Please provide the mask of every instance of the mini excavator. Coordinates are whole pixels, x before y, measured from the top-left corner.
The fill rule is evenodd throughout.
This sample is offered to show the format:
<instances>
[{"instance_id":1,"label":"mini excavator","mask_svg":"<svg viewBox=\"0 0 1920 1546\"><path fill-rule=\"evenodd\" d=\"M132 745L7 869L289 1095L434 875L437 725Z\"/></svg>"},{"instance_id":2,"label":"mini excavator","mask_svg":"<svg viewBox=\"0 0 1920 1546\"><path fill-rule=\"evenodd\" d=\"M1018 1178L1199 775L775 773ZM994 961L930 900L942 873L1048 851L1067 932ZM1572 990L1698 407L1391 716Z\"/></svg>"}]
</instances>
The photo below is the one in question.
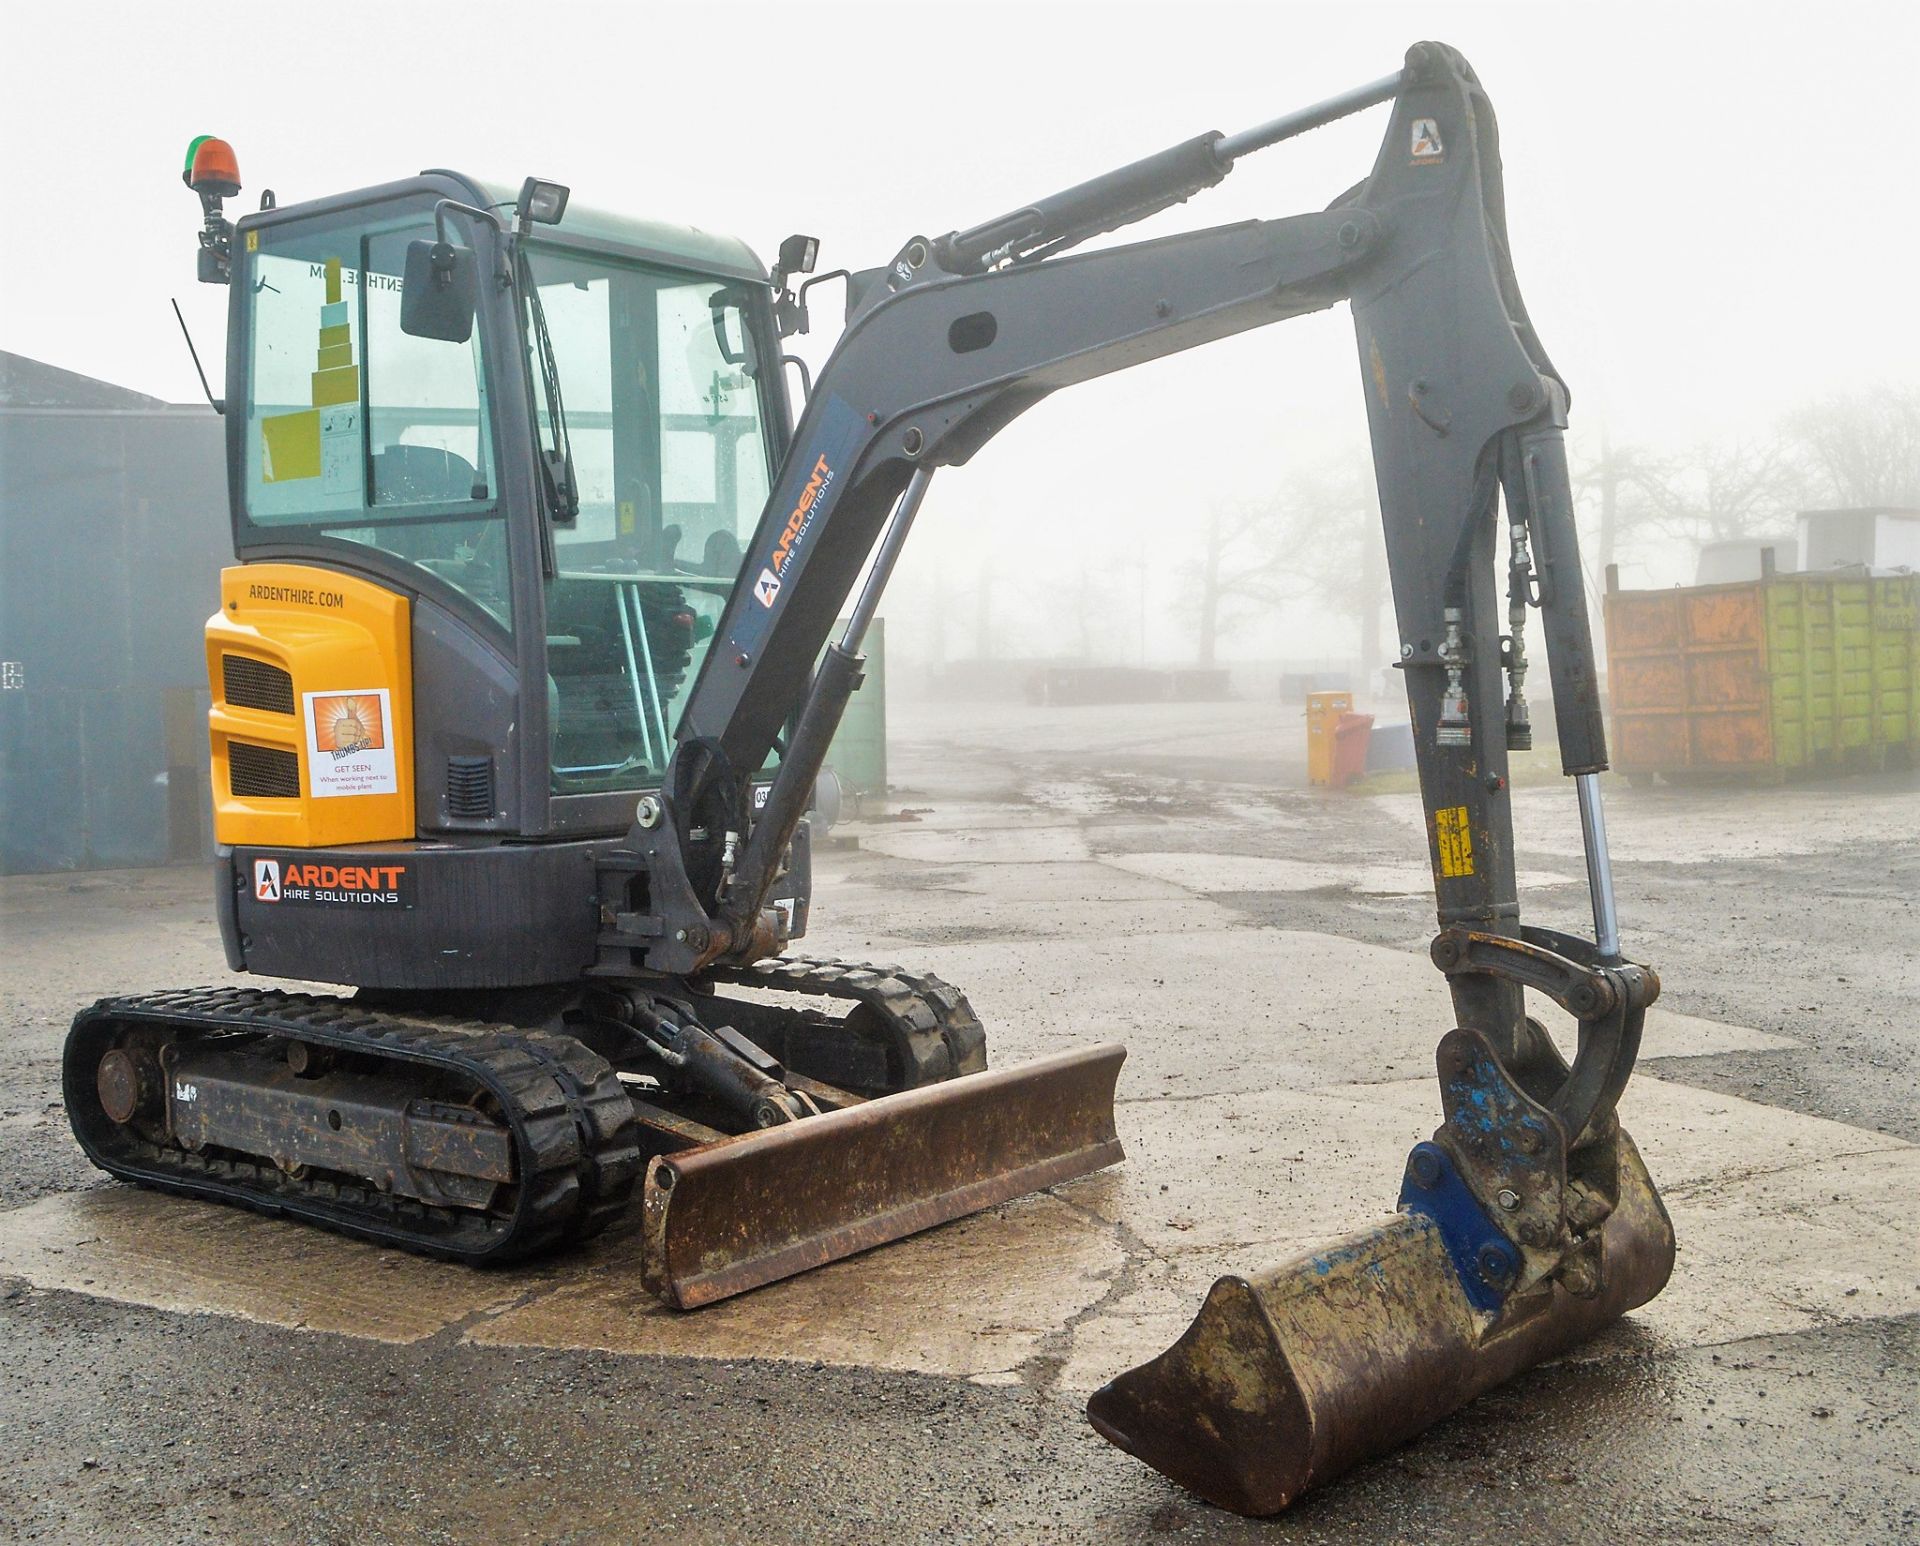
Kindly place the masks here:
<instances>
[{"instance_id":1,"label":"mini excavator","mask_svg":"<svg viewBox=\"0 0 1920 1546\"><path fill-rule=\"evenodd\" d=\"M529 178L516 193L444 172L226 220L240 177L223 141L196 140L184 176L202 200L199 277L231 286L224 411L235 555L208 631L218 921L234 971L353 988L351 997L244 987L108 998L78 1015L66 1048L65 1101L86 1154L116 1177L263 1210L472 1264L525 1258L638 1217L646 1285L678 1307L704 1304L1117 1161L1112 1094L1124 1049L1098 1045L988 1072L983 1031L962 993L929 975L789 954L810 910L809 814L832 735L862 674L862 640L937 466L964 463L1005 424L1061 387L1269 323L1351 301L1439 910L1433 951L1458 1021L1437 1045L1443 1124L1412 1152L1392 1217L1268 1275L1223 1278L1173 1349L1097 1391L1088 1412L1102 1436L1222 1507L1264 1515L1657 1295L1674 1261L1672 1226L1616 1111L1658 978L1621 956L1599 791L1606 750L1563 438L1570 396L1529 322L1509 258L1495 114L1461 55L1423 42L1393 75L1239 134L1208 133L971 228L907 241L882 267L815 275L816 241L789 237L769 272L737 241L569 208L565 186ZM1539 612L1562 764L1577 791L1596 931L1591 941L1520 922L1507 755L1529 745L1527 613ZM1368 107L1392 109L1372 173L1321 211L1070 253L1218 183L1241 157ZM780 341L810 328L809 290L844 280L846 327L814 383ZM1527 1012L1526 989L1553 999L1579 1026L1570 1060ZM793 421L788 367L806 392Z\"/></svg>"}]
</instances>

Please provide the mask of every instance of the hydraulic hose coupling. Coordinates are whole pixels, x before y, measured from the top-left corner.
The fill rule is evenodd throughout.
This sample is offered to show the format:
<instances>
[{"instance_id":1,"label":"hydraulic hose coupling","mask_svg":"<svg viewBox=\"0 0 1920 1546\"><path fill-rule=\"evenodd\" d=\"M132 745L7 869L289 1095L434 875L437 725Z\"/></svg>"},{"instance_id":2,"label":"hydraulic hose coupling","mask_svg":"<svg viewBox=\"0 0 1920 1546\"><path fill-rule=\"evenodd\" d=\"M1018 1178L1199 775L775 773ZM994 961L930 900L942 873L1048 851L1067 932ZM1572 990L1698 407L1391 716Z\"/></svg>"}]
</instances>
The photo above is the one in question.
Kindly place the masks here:
<instances>
[{"instance_id":1,"label":"hydraulic hose coupling","mask_svg":"<svg viewBox=\"0 0 1920 1546\"><path fill-rule=\"evenodd\" d=\"M1509 525L1510 547L1508 605L1509 636L1507 640L1505 661L1508 675L1509 693L1506 708L1506 736L1508 751L1531 751L1533 743L1531 722L1524 687L1528 669L1525 641L1526 613L1532 588L1531 579L1532 566L1526 523L1515 519Z\"/></svg>"},{"instance_id":2,"label":"hydraulic hose coupling","mask_svg":"<svg viewBox=\"0 0 1920 1546\"><path fill-rule=\"evenodd\" d=\"M1466 658L1461 630L1462 612L1456 608L1446 608L1442 614L1446 627L1439 658L1448 672L1435 739L1436 746L1466 748L1472 745L1472 729L1465 673Z\"/></svg>"},{"instance_id":3,"label":"hydraulic hose coupling","mask_svg":"<svg viewBox=\"0 0 1920 1546\"><path fill-rule=\"evenodd\" d=\"M1516 685L1510 692L1506 713L1506 745L1510 752L1530 751L1534 745L1528 705L1521 689Z\"/></svg>"}]
</instances>

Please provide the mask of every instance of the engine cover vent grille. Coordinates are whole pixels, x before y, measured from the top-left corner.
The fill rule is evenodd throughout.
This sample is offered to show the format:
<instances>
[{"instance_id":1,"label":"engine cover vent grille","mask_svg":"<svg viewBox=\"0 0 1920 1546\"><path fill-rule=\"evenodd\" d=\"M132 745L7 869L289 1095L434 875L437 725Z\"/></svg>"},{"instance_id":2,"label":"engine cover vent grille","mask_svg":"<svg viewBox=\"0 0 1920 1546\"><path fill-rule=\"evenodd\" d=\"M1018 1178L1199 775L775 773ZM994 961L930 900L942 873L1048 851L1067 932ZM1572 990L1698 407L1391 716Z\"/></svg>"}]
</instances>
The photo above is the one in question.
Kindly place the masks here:
<instances>
[{"instance_id":1,"label":"engine cover vent grille","mask_svg":"<svg viewBox=\"0 0 1920 1546\"><path fill-rule=\"evenodd\" d=\"M235 797L298 799L300 793L298 754L284 749L265 747L242 742L229 742L228 755L231 794Z\"/></svg>"},{"instance_id":2,"label":"engine cover vent grille","mask_svg":"<svg viewBox=\"0 0 1920 1546\"><path fill-rule=\"evenodd\" d=\"M222 654L223 699L228 705L259 709L290 715L295 713L292 676L283 669L249 657L235 654Z\"/></svg>"},{"instance_id":3,"label":"engine cover vent grille","mask_svg":"<svg viewBox=\"0 0 1920 1546\"><path fill-rule=\"evenodd\" d=\"M472 819L487 819L494 815L494 762L491 756L450 756L447 760L446 803L449 816Z\"/></svg>"}]
</instances>

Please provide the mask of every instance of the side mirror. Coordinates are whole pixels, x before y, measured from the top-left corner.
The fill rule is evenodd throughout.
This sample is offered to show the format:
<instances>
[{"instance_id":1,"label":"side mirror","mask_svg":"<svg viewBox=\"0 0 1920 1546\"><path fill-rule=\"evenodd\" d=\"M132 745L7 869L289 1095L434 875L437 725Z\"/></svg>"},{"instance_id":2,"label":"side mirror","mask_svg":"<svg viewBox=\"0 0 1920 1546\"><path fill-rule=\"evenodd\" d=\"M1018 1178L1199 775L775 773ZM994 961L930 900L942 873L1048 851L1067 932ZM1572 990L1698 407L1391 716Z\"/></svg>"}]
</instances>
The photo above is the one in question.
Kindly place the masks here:
<instances>
[{"instance_id":1,"label":"side mirror","mask_svg":"<svg viewBox=\"0 0 1920 1546\"><path fill-rule=\"evenodd\" d=\"M419 239L408 244L404 271L400 323L403 334L457 343L467 342L472 333L478 298L478 259L473 249Z\"/></svg>"},{"instance_id":2,"label":"side mirror","mask_svg":"<svg viewBox=\"0 0 1920 1546\"><path fill-rule=\"evenodd\" d=\"M722 289L708 298L714 338L721 358L728 364L746 367L751 374L757 365L752 356L752 336L748 329L746 315L741 296L731 289Z\"/></svg>"}]
</instances>

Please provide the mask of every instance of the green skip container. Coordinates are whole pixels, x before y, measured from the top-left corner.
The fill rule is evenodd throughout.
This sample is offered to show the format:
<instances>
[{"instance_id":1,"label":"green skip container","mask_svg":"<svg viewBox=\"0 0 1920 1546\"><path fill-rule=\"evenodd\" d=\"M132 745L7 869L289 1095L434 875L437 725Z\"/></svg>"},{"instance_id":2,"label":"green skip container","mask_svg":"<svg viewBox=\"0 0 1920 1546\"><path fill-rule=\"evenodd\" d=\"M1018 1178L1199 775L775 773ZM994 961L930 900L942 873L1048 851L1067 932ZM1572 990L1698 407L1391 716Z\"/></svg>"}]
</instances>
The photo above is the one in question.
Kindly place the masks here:
<instances>
[{"instance_id":1,"label":"green skip container","mask_svg":"<svg viewBox=\"0 0 1920 1546\"><path fill-rule=\"evenodd\" d=\"M1909 761L1920 736L1920 575L1850 571L1771 574L1755 581L1646 591L1620 591L1610 571L1605 607L1614 768L1634 780L1735 775L1770 780L1829 771L1866 770Z\"/></svg>"}]
</instances>

